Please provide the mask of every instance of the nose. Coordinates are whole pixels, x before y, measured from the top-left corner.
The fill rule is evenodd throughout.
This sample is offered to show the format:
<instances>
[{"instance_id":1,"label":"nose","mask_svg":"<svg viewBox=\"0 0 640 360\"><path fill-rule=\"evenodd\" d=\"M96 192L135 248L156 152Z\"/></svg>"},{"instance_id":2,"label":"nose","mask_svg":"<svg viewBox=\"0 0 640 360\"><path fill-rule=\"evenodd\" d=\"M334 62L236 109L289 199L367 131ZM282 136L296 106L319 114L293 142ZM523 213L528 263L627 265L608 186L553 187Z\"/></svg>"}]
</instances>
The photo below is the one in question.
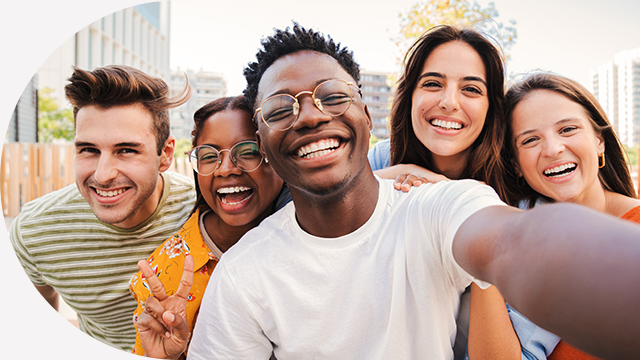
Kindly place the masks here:
<instances>
[{"instance_id":1,"label":"nose","mask_svg":"<svg viewBox=\"0 0 640 360\"><path fill-rule=\"evenodd\" d=\"M98 162L97 167L94 173L94 177L97 182L101 184L108 184L117 177L118 173L117 164L117 160L108 154L101 154Z\"/></svg>"},{"instance_id":2,"label":"nose","mask_svg":"<svg viewBox=\"0 0 640 360\"><path fill-rule=\"evenodd\" d=\"M557 139L556 139L552 137L545 139L545 140L543 144L543 151L542 149L543 156L550 157L555 157L559 154L563 152L565 147L563 143Z\"/></svg>"},{"instance_id":3,"label":"nose","mask_svg":"<svg viewBox=\"0 0 640 360\"><path fill-rule=\"evenodd\" d=\"M237 167L233 162L231 158L230 151L226 149L220 152L219 164L217 168L214 172L214 175L220 177L227 177L231 175L242 175L242 170Z\"/></svg>"},{"instance_id":4,"label":"nose","mask_svg":"<svg viewBox=\"0 0 640 360\"><path fill-rule=\"evenodd\" d=\"M318 103L316 104L311 96L305 96L298 99L300 106L298 118L294 124L293 127L294 130L298 130L304 128L314 128L318 126L323 123L328 122L332 120L332 116L322 112L319 107L322 104Z\"/></svg>"},{"instance_id":5,"label":"nose","mask_svg":"<svg viewBox=\"0 0 640 360\"><path fill-rule=\"evenodd\" d=\"M439 103L439 107L444 110L450 112L458 110L460 108L459 103L459 94L456 88L450 87L446 87L442 93L442 96Z\"/></svg>"}]
</instances>

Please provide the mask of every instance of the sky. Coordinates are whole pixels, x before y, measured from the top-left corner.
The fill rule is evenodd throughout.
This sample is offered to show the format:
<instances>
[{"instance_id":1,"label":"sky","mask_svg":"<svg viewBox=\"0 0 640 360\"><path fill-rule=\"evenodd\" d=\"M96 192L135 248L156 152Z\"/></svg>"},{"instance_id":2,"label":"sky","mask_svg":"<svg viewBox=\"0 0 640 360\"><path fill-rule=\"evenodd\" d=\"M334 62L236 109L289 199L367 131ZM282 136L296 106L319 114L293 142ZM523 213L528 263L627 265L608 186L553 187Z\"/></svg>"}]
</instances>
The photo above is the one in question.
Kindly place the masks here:
<instances>
[{"instance_id":1,"label":"sky","mask_svg":"<svg viewBox=\"0 0 640 360\"><path fill-rule=\"evenodd\" d=\"M172 2L171 66L221 72L228 81L229 95L238 94L244 87L242 68L253 59L261 38L270 35L274 29L289 26L293 20L329 35L353 51L356 59L364 69L378 71L397 71L398 50L391 39L397 36L399 28L399 14L407 12L417 0L367 0L281 1L179 0ZM588 86L589 70L612 60L615 54L621 51L640 47L640 0L610 0L606 1L582 0L494 0L500 15L496 20L505 24L515 19L518 36L516 44L509 53L508 74L515 74L539 69L558 73L577 80ZM123 8L144 2L139 0L23 0L8 2L0 12L0 85L0 132L6 133L7 125L18 98L31 77L54 50L77 31L100 18ZM92 359L135 359L129 355L102 344L76 330L49 307L37 293L20 267L9 242L4 223L0 221L0 271L3 275L3 291L0 303L4 332L3 358L37 359L48 358L83 359L89 354ZM489 1L478 1L484 7Z\"/></svg>"},{"instance_id":2,"label":"sky","mask_svg":"<svg viewBox=\"0 0 640 360\"><path fill-rule=\"evenodd\" d=\"M363 69L386 72L397 71L400 53L393 40L398 37L400 26L400 14L406 14L417 0L379 0L359 1L328 0L320 2L321 6L309 6L310 2L274 1L245 1L241 2L223 1L184 0L172 3L171 55L171 67L199 69L223 73L228 83L229 96L240 93L246 84L241 71L247 63L254 60L262 37L271 35L274 28L284 28L296 21L305 27L310 27L329 35L353 51L356 59ZM541 0L535 1L495 0L495 6L499 13L497 21L508 26L510 20L516 21L518 36L516 43L509 51L508 74L514 75L537 70L551 71L570 77L589 87L589 71L613 59L615 54L621 51L640 47L640 1L622 0L599 1L589 0ZM482 0L477 2L484 7L490 2Z\"/></svg>"}]
</instances>

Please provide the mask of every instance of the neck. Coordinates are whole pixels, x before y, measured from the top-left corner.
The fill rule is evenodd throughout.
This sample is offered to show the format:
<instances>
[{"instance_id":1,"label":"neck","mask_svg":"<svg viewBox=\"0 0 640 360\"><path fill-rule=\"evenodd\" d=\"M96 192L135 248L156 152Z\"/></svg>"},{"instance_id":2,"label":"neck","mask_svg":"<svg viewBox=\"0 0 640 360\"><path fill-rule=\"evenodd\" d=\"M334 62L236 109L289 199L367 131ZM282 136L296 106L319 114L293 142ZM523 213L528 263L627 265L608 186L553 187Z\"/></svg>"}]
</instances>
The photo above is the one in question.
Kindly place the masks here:
<instances>
[{"instance_id":1,"label":"neck","mask_svg":"<svg viewBox=\"0 0 640 360\"><path fill-rule=\"evenodd\" d=\"M368 165L365 170L361 171L359 176L352 178L350 182L331 194L318 195L307 192L302 189L290 188L293 201L295 205L297 221L302 229L308 233L317 237L334 238L346 235L356 230L366 223L373 213L377 204L379 193L379 184Z\"/></svg>"},{"instance_id":2,"label":"neck","mask_svg":"<svg viewBox=\"0 0 640 360\"><path fill-rule=\"evenodd\" d=\"M439 173L447 177L447 178L456 180L461 178L467 163L467 159L470 153L470 149L468 149L455 155L447 156L442 156L431 153L432 161L434 168L435 172Z\"/></svg>"},{"instance_id":3,"label":"neck","mask_svg":"<svg viewBox=\"0 0 640 360\"><path fill-rule=\"evenodd\" d=\"M226 252L231 246L235 245L244 234L259 224L268 214L263 213L263 214L248 224L239 226L233 226L224 222L215 212L211 211L204 217L204 225L206 232L221 252ZM268 211L269 214L274 211ZM270 206L269 210L272 210Z\"/></svg>"}]
</instances>

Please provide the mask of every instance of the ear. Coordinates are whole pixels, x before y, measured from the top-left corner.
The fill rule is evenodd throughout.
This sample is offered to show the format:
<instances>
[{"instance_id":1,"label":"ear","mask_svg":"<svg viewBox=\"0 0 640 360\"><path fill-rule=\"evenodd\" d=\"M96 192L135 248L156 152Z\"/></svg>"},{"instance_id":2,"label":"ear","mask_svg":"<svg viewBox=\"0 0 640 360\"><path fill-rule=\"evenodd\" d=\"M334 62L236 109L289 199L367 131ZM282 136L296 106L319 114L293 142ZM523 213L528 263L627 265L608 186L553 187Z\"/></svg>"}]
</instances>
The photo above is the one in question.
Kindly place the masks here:
<instances>
[{"instance_id":1,"label":"ear","mask_svg":"<svg viewBox=\"0 0 640 360\"><path fill-rule=\"evenodd\" d=\"M267 157L262 144L259 132L259 130L257 130L256 133L256 141L259 148L260 153L262 156L262 157L266 159Z\"/></svg>"},{"instance_id":2,"label":"ear","mask_svg":"<svg viewBox=\"0 0 640 360\"><path fill-rule=\"evenodd\" d=\"M366 104L363 104L364 108L364 110L367 120L367 124L370 131L371 132L373 128L371 116L369 112L368 108Z\"/></svg>"},{"instance_id":3,"label":"ear","mask_svg":"<svg viewBox=\"0 0 640 360\"><path fill-rule=\"evenodd\" d=\"M166 141L160 155L160 160L159 171L162 172L166 171L171 165L173 160L175 149L175 136L170 135Z\"/></svg>"},{"instance_id":4,"label":"ear","mask_svg":"<svg viewBox=\"0 0 640 360\"><path fill-rule=\"evenodd\" d=\"M602 134L598 134L600 135L596 135L596 136L598 140L598 146L597 144L598 150L598 155L604 153L605 151L605 143L604 138Z\"/></svg>"}]
</instances>

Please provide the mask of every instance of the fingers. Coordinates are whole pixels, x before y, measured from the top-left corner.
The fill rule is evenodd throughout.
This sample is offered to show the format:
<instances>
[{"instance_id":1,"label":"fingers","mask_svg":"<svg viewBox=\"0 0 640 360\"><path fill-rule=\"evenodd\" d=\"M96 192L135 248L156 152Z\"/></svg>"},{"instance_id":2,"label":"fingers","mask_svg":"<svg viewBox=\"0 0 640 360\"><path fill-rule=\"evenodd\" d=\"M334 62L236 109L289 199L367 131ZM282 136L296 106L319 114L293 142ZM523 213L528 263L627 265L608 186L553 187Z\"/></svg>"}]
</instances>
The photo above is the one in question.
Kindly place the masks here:
<instances>
[{"instance_id":1,"label":"fingers","mask_svg":"<svg viewBox=\"0 0 640 360\"><path fill-rule=\"evenodd\" d=\"M151 314L145 311L144 311L137 317L138 331L141 333L148 331L152 331L160 336L164 337L168 337L168 331L166 327L155 317Z\"/></svg>"},{"instance_id":2,"label":"fingers","mask_svg":"<svg viewBox=\"0 0 640 360\"><path fill-rule=\"evenodd\" d=\"M137 265L140 270L145 278L151 292L153 296L157 298L161 301L164 300L168 297L161 281L157 277L147 261L143 260L140 260Z\"/></svg>"},{"instance_id":3,"label":"fingers","mask_svg":"<svg viewBox=\"0 0 640 360\"><path fill-rule=\"evenodd\" d=\"M190 255L186 255L184 262L184 266L183 273L180 283L175 295L182 298L187 298L189 294L191 287L193 283L194 263L194 258Z\"/></svg>"},{"instance_id":4,"label":"fingers","mask_svg":"<svg viewBox=\"0 0 640 360\"><path fill-rule=\"evenodd\" d=\"M185 320L179 316L177 316L170 311L166 311L163 315L163 320L172 330L172 335L176 337L177 339L189 342L189 328L187 322L183 321Z\"/></svg>"},{"instance_id":5,"label":"fingers","mask_svg":"<svg viewBox=\"0 0 640 360\"><path fill-rule=\"evenodd\" d=\"M403 192L407 192L413 187L417 187L425 183L429 182L425 177L418 178L418 176L413 174L400 174L396 179L394 183L394 188L397 190L402 190Z\"/></svg>"}]
</instances>

